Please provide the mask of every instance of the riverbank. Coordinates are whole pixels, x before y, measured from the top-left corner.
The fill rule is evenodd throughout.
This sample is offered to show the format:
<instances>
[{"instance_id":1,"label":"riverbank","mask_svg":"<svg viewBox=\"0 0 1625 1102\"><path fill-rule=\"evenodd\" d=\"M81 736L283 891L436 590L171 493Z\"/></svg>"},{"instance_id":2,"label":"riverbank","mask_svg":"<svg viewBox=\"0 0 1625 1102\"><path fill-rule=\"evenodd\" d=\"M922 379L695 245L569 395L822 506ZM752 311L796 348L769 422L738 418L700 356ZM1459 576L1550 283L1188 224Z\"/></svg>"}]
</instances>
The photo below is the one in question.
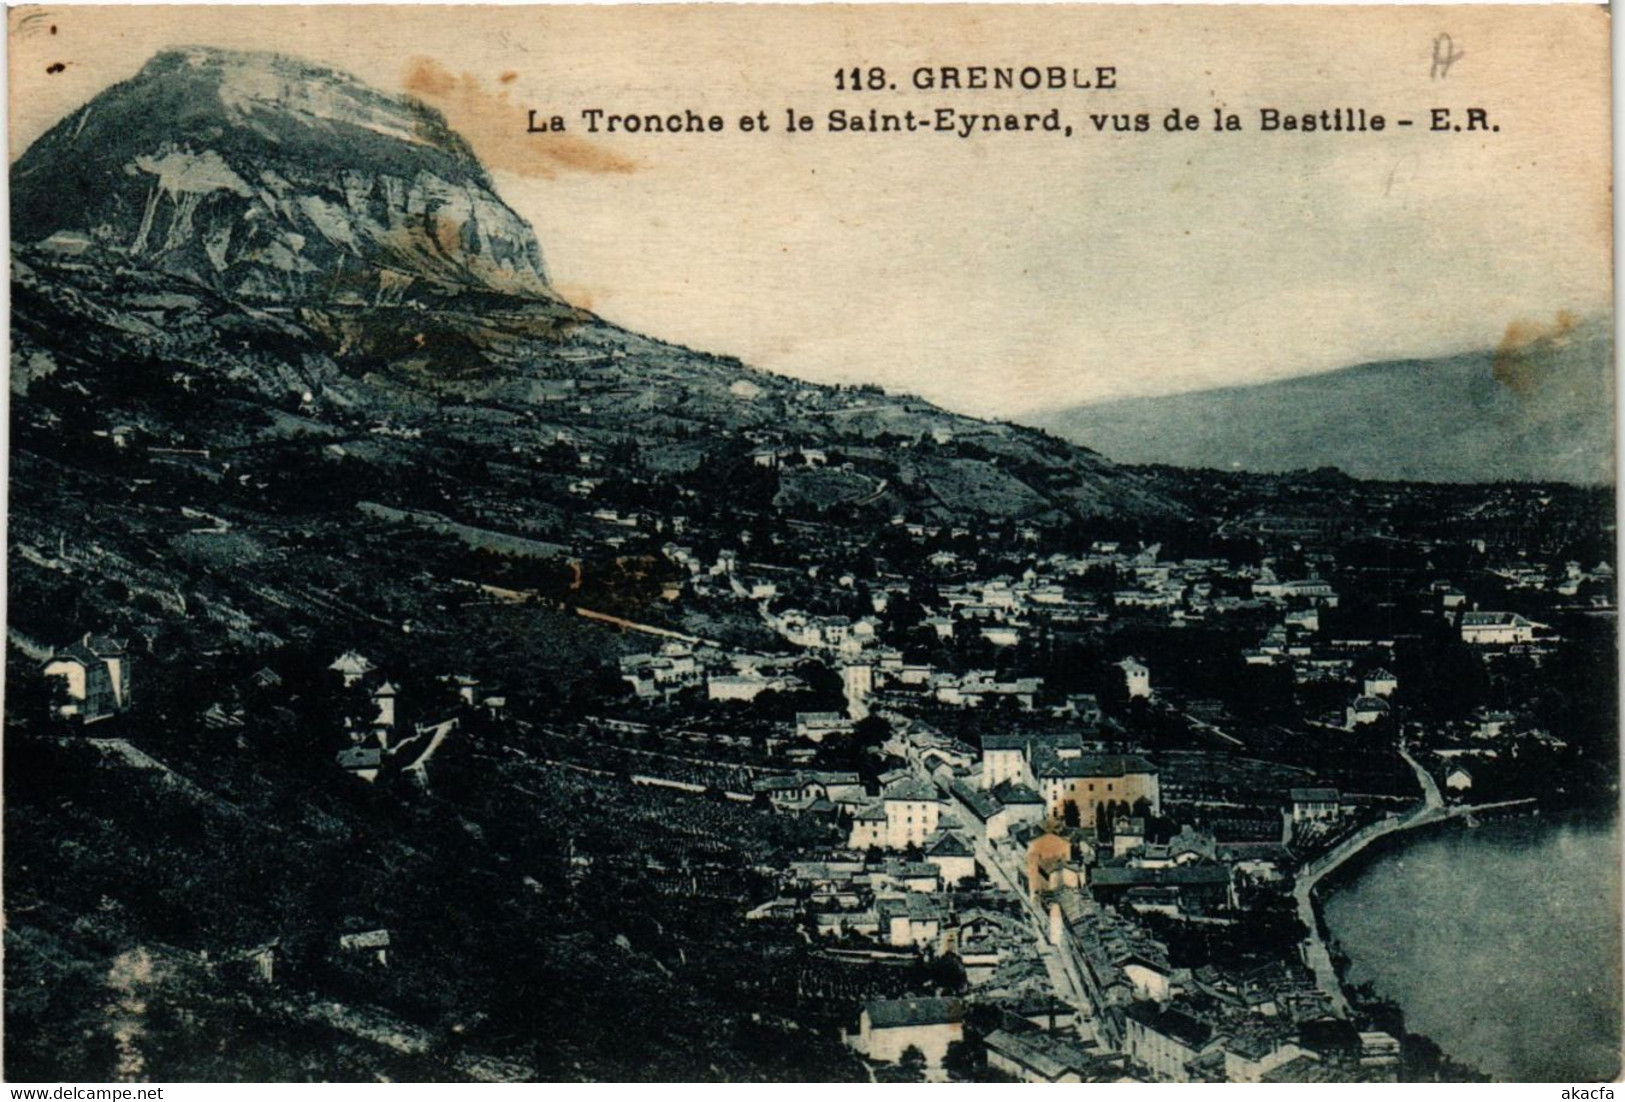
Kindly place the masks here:
<instances>
[{"instance_id":1,"label":"riverbank","mask_svg":"<svg viewBox=\"0 0 1625 1102\"><path fill-rule=\"evenodd\" d=\"M1317 907L1320 931L1347 954L1336 974L1340 985L1364 986L1401 1009L1408 1030L1431 1038L1453 1061L1475 1067L1498 1081L1606 1080L1618 1075L1621 1032L1620 840L1616 817L1593 814L1486 817L1478 829L1397 832L1381 839L1327 877Z\"/></svg>"},{"instance_id":2,"label":"riverbank","mask_svg":"<svg viewBox=\"0 0 1625 1102\"><path fill-rule=\"evenodd\" d=\"M1299 917L1308 933L1301 947L1302 956L1338 1018L1348 1018L1350 1009L1342 978L1332 960L1328 945L1330 936L1323 921L1317 894L1320 883L1384 838L1436 823L1512 807L1533 806L1533 799L1478 805L1446 806L1436 784L1401 745L1399 753L1417 773L1423 792L1423 800L1402 814L1392 815L1370 822L1299 869L1292 890Z\"/></svg>"},{"instance_id":3,"label":"riverbank","mask_svg":"<svg viewBox=\"0 0 1625 1102\"><path fill-rule=\"evenodd\" d=\"M1470 807L1452 815L1419 822L1377 838L1321 877L1316 887L1317 904L1323 908L1326 899L1352 882L1372 866L1383 859L1440 833L1439 828L1462 830L1474 829L1467 820L1471 817L1480 824L1517 819L1541 819L1546 816L1536 802L1506 806Z\"/></svg>"}]
</instances>

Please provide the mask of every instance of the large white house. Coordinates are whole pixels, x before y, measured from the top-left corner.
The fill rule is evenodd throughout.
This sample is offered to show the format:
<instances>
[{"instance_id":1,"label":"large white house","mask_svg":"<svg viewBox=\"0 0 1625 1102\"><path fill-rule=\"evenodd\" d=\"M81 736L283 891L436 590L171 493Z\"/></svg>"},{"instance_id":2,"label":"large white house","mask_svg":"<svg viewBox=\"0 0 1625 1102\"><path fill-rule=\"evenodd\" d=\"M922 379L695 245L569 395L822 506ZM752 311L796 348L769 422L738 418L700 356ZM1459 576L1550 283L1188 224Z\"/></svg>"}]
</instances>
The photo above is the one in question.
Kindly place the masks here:
<instances>
[{"instance_id":1,"label":"large white house","mask_svg":"<svg viewBox=\"0 0 1625 1102\"><path fill-rule=\"evenodd\" d=\"M131 697L130 661L123 641L88 633L79 640L57 652L46 663L42 672L45 677L60 679L61 693L56 709L58 717L89 723L110 717L130 707Z\"/></svg>"},{"instance_id":2,"label":"large white house","mask_svg":"<svg viewBox=\"0 0 1625 1102\"><path fill-rule=\"evenodd\" d=\"M1386 700L1378 696L1360 696L1351 703L1346 712L1346 726L1350 729L1386 720L1390 713L1390 707Z\"/></svg>"},{"instance_id":3,"label":"large white house","mask_svg":"<svg viewBox=\"0 0 1625 1102\"><path fill-rule=\"evenodd\" d=\"M926 848L925 861L939 868L942 884L955 885L962 880L974 878L976 873L975 851L962 837L946 831Z\"/></svg>"},{"instance_id":4,"label":"large white house","mask_svg":"<svg viewBox=\"0 0 1625 1102\"><path fill-rule=\"evenodd\" d=\"M1023 1082L1050 1083L1079 1083L1094 1061L1082 1044L1074 1040L1040 1031L1013 1033L1000 1029L989 1034L985 1039L987 1065Z\"/></svg>"},{"instance_id":5,"label":"large white house","mask_svg":"<svg viewBox=\"0 0 1625 1102\"><path fill-rule=\"evenodd\" d=\"M1190 1065L1199 1058L1216 1049L1220 1040L1209 1025L1178 1010L1163 1007L1152 1000L1132 1003L1126 1011L1123 1051L1133 1063L1145 1069L1157 1082L1191 1082Z\"/></svg>"},{"instance_id":6,"label":"large white house","mask_svg":"<svg viewBox=\"0 0 1625 1102\"><path fill-rule=\"evenodd\" d=\"M863 851L872 848L885 848L887 844L887 815L883 806L871 805L860 809L855 813L851 826L848 843L850 849Z\"/></svg>"},{"instance_id":7,"label":"large white house","mask_svg":"<svg viewBox=\"0 0 1625 1102\"><path fill-rule=\"evenodd\" d=\"M898 1062L908 1048L913 1047L923 1055L928 1067L940 1067L950 1044L963 1039L964 1003L954 998L923 997L911 999L879 1000L868 1003L860 1014L859 1030L851 1045L870 1059L879 1062Z\"/></svg>"},{"instance_id":8,"label":"large white house","mask_svg":"<svg viewBox=\"0 0 1625 1102\"><path fill-rule=\"evenodd\" d=\"M1477 645L1508 645L1533 642L1535 628L1541 626L1516 613L1470 611L1462 614L1459 626L1463 642Z\"/></svg>"},{"instance_id":9,"label":"large white house","mask_svg":"<svg viewBox=\"0 0 1625 1102\"><path fill-rule=\"evenodd\" d=\"M1397 691L1398 681L1394 675L1386 670L1379 668L1367 674L1363 682L1363 695L1371 697L1389 697Z\"/></svg>"},{"instance_id":10,"label":"large white house","mask_svg":"<svg viewBox=\"0 0 1625 1102\"><path fill-rule=\"evenodd\" d=\"M937 831L941 806L939 793L933 786L917 778L907 777L895 782L883 791L883 802L886 818L886 834L885 849L904 849L910 846L923 846L926 840Z\"/></svg>"},{"instance_id":11,"label":"large white house","mask_svg":"<svg viewBox=\"0 0 1625 1102\"><path fill-rule=\"evenodd\" d=\"M859 720L869 715L868 701L874 689L874 670L872 665L861 663L848 663L841 668L841 672L844 694L846 698L849 718Z\"/></svg>"},{"instance_id":12,"label":"large white house","mask_svg":"<svg viewBox=\"0 0 1625 1102\"><path fill-rule=\"evenodd\" d=\"M666 699L683 690L701 684L705 677L705 671L689 646L673 642L662 644L658 654L640 654L623 656L620 661L622 679L629 683L638 697L646 699L658 697Z\"/></svg>"},{"instance_id":13,"label":"large white house","mask_svg":"<svg viewBox=\"0 0 1625 1102\"><path fill-rule=\"evenodd\" d=\"M772 689L783 693L790 683L784 678L770 678L751 672L752 673L710 675L706 678L707 698L712 701L723 700L752 701L763 692Z\"/></svg>"},{"instance_id":14,"label":"large white house","mask_svg":"<svg viewBox=\"0 0 1625 1102\"><path fill-rule=\"evenodd\" d=\"M798 712L795 718L795 737L799 740L821 743L824 739L832 735L850 735L854 729L853 720L848 715L837 712Z\"/></svg>"},{"instance_id":15,"label":"large white house","mask_svg":"<svg viewBox=\"0 0 1625 1102\"><path fill-rule=\"evenodd\" d=\"M1039 791L1046 812L1059 816L1075 814L1084 825L1094 823L1098 805L1119 805L1131 809L1143 799L1146 803L1145 813L1160 814L1160 789L1157 766L1139 756L1085 752L1082 738L1076 731L1019 735L987 735L982 738L982 785L990 791L1007 783Z\"/></svg>"},{"instance_id":16,"label":"large white house","mask_svg":"<svg viewBox=\"0 0 1625 1102\"><path fill-rule=\"evenodd\" d=\"M1290 788L1291 816L1293 824L1338 818L1341 814L1341 798L1338 789L1321 787Z\"/></svg>"},{"instance_id":17,"label":"large white house","mask_svg":"<svg viewBox=\"0 0 1625 1102\"><path fill-rule=\"evenodd\" d=\"M877 899L876 906L880 936L894 947L924 948L937 945L941 938L942 913L939 907L926 895L908 890L904 895Z\"/></svg>"},{"instance_id":18,"label":"large white house","mask_svg":"<svg viewBox=\"0 0 1625 1102\"><path fill-rule=\"evenodd\" d=\"M1006 782L1033 786L1035 781L1028 764L1030 739L1017 735L984 735L982 739L982 786L987 789L993 789Z\"/></svg>"},{"instance_id":19,"label":"large white house","mask_svg":"<svg viewBox=\"0 0 1625 1102\"><path fill-rule=\"evenodd\" d=\"M1152 694L1151 677L1150 670L1143 664L1132 658L1127 658L1117 664L1124 676L1126 689L1130 698L1150 698Z\"/></svg>"}]
</instances>

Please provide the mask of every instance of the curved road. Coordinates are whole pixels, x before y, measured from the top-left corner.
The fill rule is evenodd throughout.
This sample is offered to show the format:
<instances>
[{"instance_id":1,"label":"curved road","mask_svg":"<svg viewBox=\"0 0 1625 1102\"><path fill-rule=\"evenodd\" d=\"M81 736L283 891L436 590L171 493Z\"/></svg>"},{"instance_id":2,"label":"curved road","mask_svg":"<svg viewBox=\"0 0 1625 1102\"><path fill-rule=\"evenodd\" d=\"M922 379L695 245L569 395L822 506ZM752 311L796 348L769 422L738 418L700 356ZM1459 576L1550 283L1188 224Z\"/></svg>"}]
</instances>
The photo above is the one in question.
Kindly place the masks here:
<instances>
[{"instance_id":1,"label":"curved road","mask_svg":"<svg viewBox=\"0 0 1625 1102\"><path fill-rule=\"evenodd\" d=\"M1439 788L1429 772L1414 759L1402 738L1397 751L1416 774L1422 791L1422 802L1406 812L1369 824L1299 870L1294 887L1294 894L1299 917L1310 931L1302 946L1305 962L1311 969L1321 990L1327 994L1337 1017L1348 1017L1349 1006L1341 982L1320 932L1313 894L1320 880L1360 852L1376 839L1396 832L1479 811L1534 803L1532 798L1477 805L1460 805L1446 808Z\"/></svg>"},{"instance_id":2,"label":"curved road","mask_svg":"<svg viewBox=\"0 0 1625 1102\"><path fill-rule=\"evenodd\" d=\"M1423 791L1425 806L1431 809L1438 809L1444 806L1442 795L1431 773L1419 764L1410 754L1405 740L1402 735L1398 748L1399 754L1413 770Z\"/></svg>"}]
</instances>

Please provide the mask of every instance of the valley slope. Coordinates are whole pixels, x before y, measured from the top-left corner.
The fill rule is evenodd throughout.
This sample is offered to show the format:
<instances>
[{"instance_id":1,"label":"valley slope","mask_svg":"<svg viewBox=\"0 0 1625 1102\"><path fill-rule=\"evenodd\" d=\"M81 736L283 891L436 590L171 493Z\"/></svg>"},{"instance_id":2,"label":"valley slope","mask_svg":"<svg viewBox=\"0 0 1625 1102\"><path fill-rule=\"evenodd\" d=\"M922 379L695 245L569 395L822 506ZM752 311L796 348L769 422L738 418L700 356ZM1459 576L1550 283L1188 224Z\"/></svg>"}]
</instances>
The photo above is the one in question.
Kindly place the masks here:
<instances>
[{"instance_id":1,"label":"valley slope","mask_svg":"<svg viewBox=\"0 0 1625 1102\"><path fill-rule=\"evenodd\" d=\"M1031 415L1023 420L1069 439L1084 440L1118 462L1269 472L1334 467L1360 479L1462 482L1513 480L1607 484L1613 480L1614 368L1611 335L1605 323L1564 320L1523 337L1514 331L1502 348L1427 360L1381 362L1263 384L1104 402Z\"/></svg>"}]
</instances>

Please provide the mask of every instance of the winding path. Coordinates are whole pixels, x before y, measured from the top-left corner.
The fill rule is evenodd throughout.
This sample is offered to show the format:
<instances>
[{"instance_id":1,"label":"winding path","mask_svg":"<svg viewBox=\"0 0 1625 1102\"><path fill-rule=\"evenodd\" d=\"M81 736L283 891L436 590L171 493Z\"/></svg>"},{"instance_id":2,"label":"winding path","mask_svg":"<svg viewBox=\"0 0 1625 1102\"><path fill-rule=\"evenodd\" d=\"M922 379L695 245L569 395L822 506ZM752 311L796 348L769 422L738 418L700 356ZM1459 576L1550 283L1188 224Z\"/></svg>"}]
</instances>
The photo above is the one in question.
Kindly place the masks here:
<instances>
[{"instance_id":1,"label":"winding path","mask_svg":"<svg viewBox=\"0 0 1625 1102\"><path fill-rule=\"evenodd\" d=\"M1444 803L1442 795L1432 775L1411 756L1405 740L1402 736L1398 746L1398 753L1413 770L1422 789L1425 806L1430 809L1443 809Z\"/></svg>"}]
</instances>

